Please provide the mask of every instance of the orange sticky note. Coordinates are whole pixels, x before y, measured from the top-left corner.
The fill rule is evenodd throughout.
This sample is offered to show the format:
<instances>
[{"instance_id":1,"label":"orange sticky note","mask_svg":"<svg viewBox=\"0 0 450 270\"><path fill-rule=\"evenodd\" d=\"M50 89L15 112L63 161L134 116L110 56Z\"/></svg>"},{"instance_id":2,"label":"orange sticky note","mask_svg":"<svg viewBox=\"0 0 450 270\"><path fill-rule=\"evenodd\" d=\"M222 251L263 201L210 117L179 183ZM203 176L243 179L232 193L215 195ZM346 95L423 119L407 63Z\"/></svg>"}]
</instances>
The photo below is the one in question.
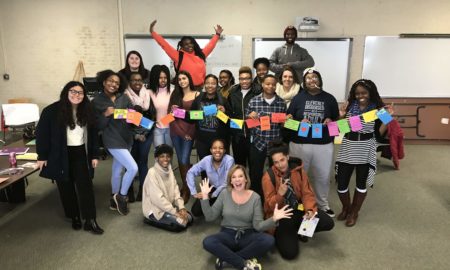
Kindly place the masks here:
<instances>
[{"instance_id":1,"label":"orange sticky note","mask_svg":"<svg viewBox=\"0 0 450 270\"><path fill-rule=\"evenodd\" d=\"M252 128L256 127L260 125L260 123L258 119L254 119L250 118L245 120L246 123L248 128Z\"/></svg>"},{"instance_id":2,"label":"orange sticky note","mask_svg":"<svg viewBox=\"0 0 450 270\"><path fill-rule=\"evenodd\" d=\"M160 122L165 126L169 125L171 122L175 121L175 119L173 115L171 114L167 114L166 116L160 119Z\"/></svg>"},{"instance_id":3,"label":"orange sticky note","mask_svg":"<svg viewBox=\"0 0 450 270\"><path fill-rule=\"evenodd\" d=\"M139 126L142 118L144 116L141 113L133 111L128 111L127 116L127 122L130 123L135 124L133 125Z\"/></svg>"},{"instance_id":4,"label":"orange sticky note","mask_svg":"<svg viewBox=\"0 0 450 270\"><path fill-rule=\"evenodd\" d=\"M284 123L286 119L286 113L272 113L272 115L271 119L272 123Z\"/></svg>"},{"instance_id":5,"label":"orange sticky note","mask_svg":"<svg viewBox=\"0 0 450 270\"><path fill-rule=\"evenodd\" d=\"M271 129L270 122L270 117L268 116L262 116L264 117L260 117L261 130L264 131L270 130Z\"/></svg>"}]
</instances>

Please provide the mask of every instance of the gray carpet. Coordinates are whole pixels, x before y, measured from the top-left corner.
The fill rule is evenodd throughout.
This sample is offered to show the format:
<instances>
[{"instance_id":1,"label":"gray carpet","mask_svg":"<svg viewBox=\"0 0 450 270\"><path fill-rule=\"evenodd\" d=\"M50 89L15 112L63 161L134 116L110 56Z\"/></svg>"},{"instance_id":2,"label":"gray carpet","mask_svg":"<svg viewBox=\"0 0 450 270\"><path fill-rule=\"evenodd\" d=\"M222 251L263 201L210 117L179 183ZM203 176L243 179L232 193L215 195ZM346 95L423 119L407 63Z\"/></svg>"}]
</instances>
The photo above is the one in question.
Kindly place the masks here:
<instances>
[{"instance_id":1,"label":"gray carpet","mask_svg":"<svg viewBox=\"0 0 450 270\"><path fill-rule=\"evenodd\" d=\"M337 222L333 231L319 233L307 243L301 243L300 257L293 261L284 261L275 250L260 260L265 269L450 269L450 146L431 146L409 145L406 149L407 158L403 160L399 171L393 170L390 160L381 159L374 189L370 189L356 226L348 229L342 222ZM26 203L15 205L0 202L0 269L187 269L214 269L214 257L202 249L202 238L219 230L219 222L207 223L199 218L188 231L178 234L166 232L143 224L140 203L130 204L130 215L122 216L108 208L110 189L109 179L111 160L102 161L96 172L95 187L98 216L97 220L105 231L105 235L97 236L84 231L73 231L69 220L64 219L56 187L50 182L35 175L29 178ZM338 213L340 204L335 193L335 184L331 186L330 197L331 206Z\"/></svg>"}]
</instances>

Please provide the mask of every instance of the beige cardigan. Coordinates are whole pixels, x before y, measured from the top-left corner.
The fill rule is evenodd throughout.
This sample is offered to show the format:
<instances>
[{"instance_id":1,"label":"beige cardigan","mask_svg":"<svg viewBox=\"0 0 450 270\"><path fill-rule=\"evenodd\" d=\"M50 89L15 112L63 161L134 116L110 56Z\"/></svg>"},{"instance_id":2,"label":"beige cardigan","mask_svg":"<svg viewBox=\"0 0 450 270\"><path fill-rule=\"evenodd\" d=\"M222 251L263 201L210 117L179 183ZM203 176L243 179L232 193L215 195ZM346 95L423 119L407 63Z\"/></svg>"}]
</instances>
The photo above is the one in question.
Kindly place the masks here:
<instances>
[{"instance_id":1,"label":"beige cardigan","mask_svg":"<svg viewBox=\"0 0 450 270\"><path fill-rule=\"evenodd\" d=\"M151 213L159 220L165 212L175 215L177 211L184 208L184 202L180 195L179 188L170 164L167 171L162 168L156 161L154 166L150 168L144 182L142 198L142 207L144 216L148 218Z\"/></svg>"}]
</instances>

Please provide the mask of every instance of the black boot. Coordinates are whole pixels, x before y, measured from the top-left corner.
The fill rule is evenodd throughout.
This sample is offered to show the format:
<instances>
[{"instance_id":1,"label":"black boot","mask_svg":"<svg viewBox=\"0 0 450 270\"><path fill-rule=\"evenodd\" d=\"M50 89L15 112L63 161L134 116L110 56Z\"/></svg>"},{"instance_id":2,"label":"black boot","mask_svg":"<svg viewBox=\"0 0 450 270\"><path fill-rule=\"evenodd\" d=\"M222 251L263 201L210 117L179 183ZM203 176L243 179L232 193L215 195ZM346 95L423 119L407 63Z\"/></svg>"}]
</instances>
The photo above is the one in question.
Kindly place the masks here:
<instances>
[{"instance_id":1,"label":"black boot","mask_svg":"<svg viewBox=\"0 0 450 270\"><path fill-rule=\"evenodd\" d=\"M139 188L138 193L136 197L136 201L140 202L141 200L142 202L142 191L143 187L141 186L139 186Z\"/></svg>"},{"instance_id":2,"label":"black boot","mask_svg":"<svg viewBox=\"0 0 450 270\"><path fill-rule=\"evenodd\" d=\"M76 217L72 217L72 228L75 230L80 230L82 226L81 220L79 216L74 216Z\"/></svg>"},{"instance_id":3,"label":"black boot","mask_svg":"<svg viewBox=\"0 0 450 270\"><path fill-rule=\"evenodd\" d=\"M134 203L136 201L135 198L133 184L129 187L129 188L127 196L128 196L128 202L130 203Z\"/></svg>"},{"instance_id":4,"label":"black boot","mask_svg":"<svg viewBox=\"0 0 450 270\"><path fill-rule=\"evenodd\" d=\"M104 230L98 225L95 219L87 219L85 222L84 226L84 230L87 231L89 231L94 234L103 234Z\"/></svg>"}]
</instances>

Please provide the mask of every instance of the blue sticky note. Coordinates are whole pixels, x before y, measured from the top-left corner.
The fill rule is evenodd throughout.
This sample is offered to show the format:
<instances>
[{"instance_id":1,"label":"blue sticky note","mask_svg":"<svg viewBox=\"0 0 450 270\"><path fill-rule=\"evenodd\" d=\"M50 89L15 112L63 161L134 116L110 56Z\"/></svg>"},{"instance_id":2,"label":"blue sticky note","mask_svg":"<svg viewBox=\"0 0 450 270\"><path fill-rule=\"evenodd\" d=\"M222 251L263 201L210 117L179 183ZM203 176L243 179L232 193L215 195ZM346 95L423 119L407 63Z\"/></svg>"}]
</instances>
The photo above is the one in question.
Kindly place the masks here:
<instances>
[{"instance_id":1,"label":"blue sticky note","mask_svg":"<svg viewBox=\"0 0 450 270\"><path fill-rule=\"evenodd\" d=\"M155 122L147 118L143 117L142 118L140 123L140 127L141 126L147 129L151 129L154 123Z\"/></svg>"},{"instance_id":2,"label":"blue sticky note","mask_svg":"<svg viewBox=\"0 0 450 270\"><path fill-rule=\"evenodd\" d=\"M312 127L312 138L322 138L322 124L313 124Z\"/></svg>"},{"instance_id":3,"label":"blue sticky note","mask_svg":"<svg viewBox=\"0 0 450 270\"><path fill-rule=\"evenodd\" d=\"M206 106L203 107L204 115L207 116L216 115L217 113L217 106L214 104Z\"/></svg>"},{"instance_id":4,"label":"blue sticky note","mask_svg":"<svg viewBox=\"0 0 450 270\"><path fill-rule=\"evenodd\" d=\"M307 137L309 132L310 125L309 124L305 122L301 122L300 127L298 131L298 135L301 137Z\"/></svg>"},{"instance_id":5,"label":"blue sticky note","mask_svg":"<svg viewBox=\"0 0 450 270\"><path fill-rule=\"evenodd\" d=\"M377 112L378 119L379 118L385 125L387 124L393 120L393 117L383 108L381 109Z\"/></svg>"}]
</instances>

